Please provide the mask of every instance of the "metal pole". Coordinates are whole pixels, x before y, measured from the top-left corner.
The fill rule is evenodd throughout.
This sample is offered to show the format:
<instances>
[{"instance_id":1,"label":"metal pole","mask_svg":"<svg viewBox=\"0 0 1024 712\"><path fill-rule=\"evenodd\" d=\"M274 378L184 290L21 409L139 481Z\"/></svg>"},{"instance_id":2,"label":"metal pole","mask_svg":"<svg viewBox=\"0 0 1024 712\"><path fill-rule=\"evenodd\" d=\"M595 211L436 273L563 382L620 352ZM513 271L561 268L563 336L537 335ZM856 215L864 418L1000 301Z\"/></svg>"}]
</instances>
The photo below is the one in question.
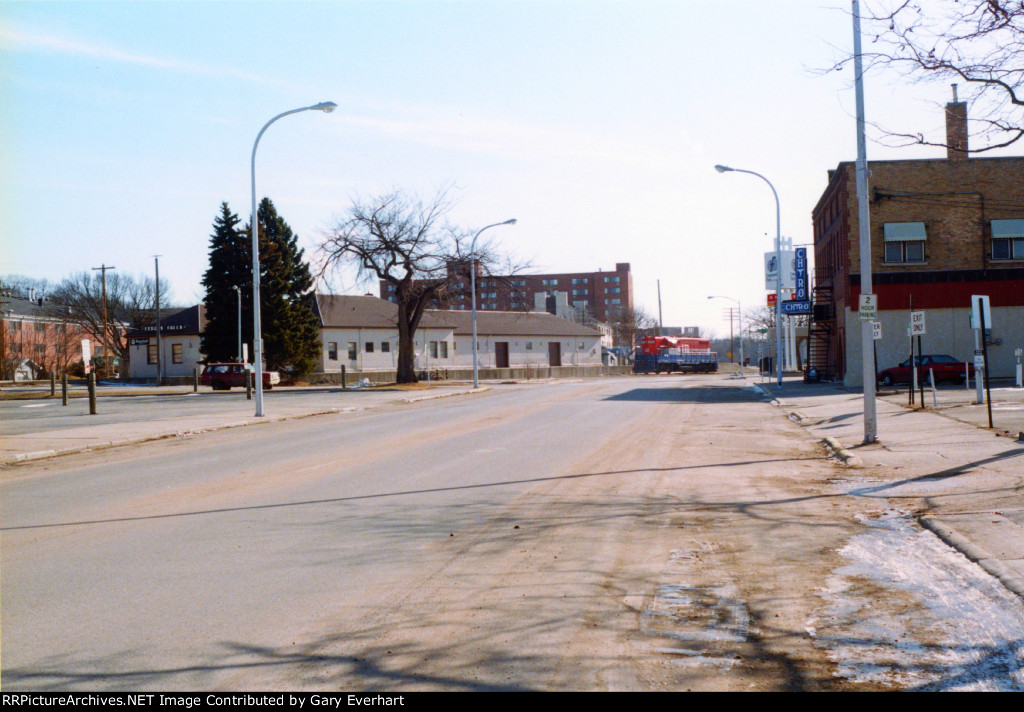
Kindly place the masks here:
<instances>
[{"instance_id":1,"label":"metal pole","mask_svg":"<svg viewBox=\"0 0 1024 712\"><path fill-rule=\"evenodd\" d=\"M260 303L260 272L256 192L255 163L257 150L261 137L272 124L285 116L310 110L318 110L330 113L337 105L331 102L324 102L284 112L274 117L263 126L255 140L251 156L251 225L253 296L254 311L253 320L254 362L256 399L255 417L264 417L263 402L262 360L263 356Z\"/></svg>"},{"instance_id":2,"label":"metal pole","mask_svg":"<svg viewBox=\"0 0 1024 712\"><path fill-rule=\"evenodd\" d=\"M516 223L516 219L513 218L500 223L491 224L480 229L474 236L470 247L471 259L470 263L471 269L471 293L472 327L473 389L479 388L478 371L478 345L476 295L475 283L476 263L476 256L475 247L477 239L483 231L496 226L503 225L510 225Z\"/></svg>"},{"instance_id":3,"label":"metal pole","mask_svg":"<svg viewBox=\"0 0 1024 712\"><path fill-rule=\"evenodd\" d=\"M986 325L983 303L979 300L978 306L981 331L984 369L983 374L986 396L989 428L993 428L992 406L991 399L989 371L989 365L987 355L987 342L985 337Z\"/></svg>"},{"instance_id":4,"label":"metal pole","mask_svg":"<svg viewBox=\"0 0 1024 712\"><path fill-rule=\"evenodd\" d=\"M161 334L160 293L159 268L158 256L155 256L156 299L156 327L157 349L157 385L162 386L162 349Z\"/></svg>"},{"instance_id":5,"label":"metal pole","mask_svg":"<svg viewBox=\"0 0 1024 712\"><path fill-rule=\"evenodd\" d=\"M870 221L865 126L864 94L859 5L858 0L852 0L856 106L857 142L856 184L857 188L861 285L861 294L873 294L870 234ZM864 444L877 442L876 373L874 369L874 345L872 322L864 320L861 324L862 369L863 373Z\"/></svg>"},{"instance_id":6,"label":"metal pole","mask_svg":"<svg viewBox=\"0 0 1024 712\"><path fill-rule=\"evenodd\" d=\"M241 290L239 286L235 285L232 287L236 291L237 301L237 358L240 363L243 359L242 350L242 319L241 296Z\"/></svg>"}]
</instances>

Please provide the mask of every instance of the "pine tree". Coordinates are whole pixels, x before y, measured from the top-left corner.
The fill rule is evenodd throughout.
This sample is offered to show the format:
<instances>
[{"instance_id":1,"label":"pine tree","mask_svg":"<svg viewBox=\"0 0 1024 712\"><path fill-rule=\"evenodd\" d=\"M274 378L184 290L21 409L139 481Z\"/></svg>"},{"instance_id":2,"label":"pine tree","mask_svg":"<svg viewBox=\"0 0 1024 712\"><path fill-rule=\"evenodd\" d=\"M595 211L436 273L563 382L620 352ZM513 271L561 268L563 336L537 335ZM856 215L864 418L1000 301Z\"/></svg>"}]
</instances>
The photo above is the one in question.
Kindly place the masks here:
<instances>
[{"instance_id":1,"label":"pine tree","mask_svg":"<svg viewBox=\"0 0 1024 712\"><path fill-rule=\"evenodd\" d=\"M225 201L221 206L220 214L213 220L214 231L210 238L209 265L202 282L206 290L204 301L206 324L202 337L201 351L210 362L233 361L241 356L238 351L238 294L233 287L238 286L241 290L242 336L243 343L252 344L252 290L251 247L248 234L238 229L239 217L230 210Z\"/></svg>"},{"instance_id":2,"label":"pine tree","mask_svg":"<svg viewBox=\"0 0 1024 712\"><path fill-rule=\"evenodd\" d=\"M313 308L315 297L313 280L291 228L278 214L272 202L264 197L257 210L260 251L260 288L264 359L269 370L280 370L296 375L308 373L315 367L320 352L319 323ZM204 278L207 325L203 334L202 351L210 361L231 361L236 357L238 308L236 285L242 289L242 340L251 346L253 340L251 231L248 224L239 230L240 219L223 202L211 236L209 266Z\"/></svg>"},{"instance_id":3,"label":"pine tree","mask_svg":"<svg viewBox=\"0 0 1024 712\"><path fill-rule=\"evenodd\" d=\"M261 284L261 313L264 344L264 356L268 369L288 371L293 374L306 374L315 368L321 348L319 329L320 323L313 309L315 297L314 284L308 265L304 260L304 251L297 246L297 239L290 227L278 214L273 204L268 198L263 198L257 210L260 238Z\"/></svg>"}]
</instances>

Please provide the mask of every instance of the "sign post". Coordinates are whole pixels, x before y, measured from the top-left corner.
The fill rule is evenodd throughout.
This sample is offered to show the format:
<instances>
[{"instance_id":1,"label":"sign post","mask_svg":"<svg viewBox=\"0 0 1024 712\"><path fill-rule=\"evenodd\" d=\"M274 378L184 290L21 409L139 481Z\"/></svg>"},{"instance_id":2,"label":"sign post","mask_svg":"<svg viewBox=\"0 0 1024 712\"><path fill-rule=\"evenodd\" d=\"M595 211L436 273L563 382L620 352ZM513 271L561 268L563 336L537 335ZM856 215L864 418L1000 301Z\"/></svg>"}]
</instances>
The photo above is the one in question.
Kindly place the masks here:
<instances>
[{"instance_id":1,"label":"sign post","mask_svg":"<svg viewBox=\"0 0 1024 712\"><path fill-rule=\"evenodd\" d=\"M979 313L983 360L984 368L984 385L987 404L989 428L993 428L993 424L991 400L990 383L987 365L987 340L985 336L986 330L986 315L991 318L988 301L988 297L977 296L977 297L972 296L972 300L976 305Z\"/></svg>"},{"instance_id":2,"label":"sign post","mask_svg":"<svg viewBox=\"0 0 1024 712\"><path fill-rule=\"evenodd\" d=\"M984 338L984 324L991 325L990 299L985 295L971 295L971 327L974 331L975 343L974 357L975 365L975 379L977 396L976 404L981 404L985 401L984 386L984 380L988 380L985 365L985 351L982 345Z\"/></svg>"}]
</instances>

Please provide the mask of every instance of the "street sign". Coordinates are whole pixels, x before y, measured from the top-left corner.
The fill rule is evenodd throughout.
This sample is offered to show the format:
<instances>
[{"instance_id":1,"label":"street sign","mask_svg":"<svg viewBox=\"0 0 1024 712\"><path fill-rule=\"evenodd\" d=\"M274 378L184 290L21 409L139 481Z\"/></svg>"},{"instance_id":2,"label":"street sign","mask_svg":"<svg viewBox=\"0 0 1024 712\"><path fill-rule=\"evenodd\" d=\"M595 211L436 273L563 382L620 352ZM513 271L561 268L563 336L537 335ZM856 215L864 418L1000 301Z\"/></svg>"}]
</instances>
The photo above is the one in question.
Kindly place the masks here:
<instances>
[{"instance_id":1,"label":"street sign","mask_svg":"<svg viewBox=\"0 0 1024 712\"><path fill-rule=\"evenodd\" d=\"M882 327L881 323L877 321L872 321L872 328L873 340L882 340Z\"/></svg>"},{"instance_id":2,"label":"street sign","mask_svg":"<svg viewBox=\"0 0 1024 712\"><path fill-rule=\"evenodd\" d=\"M787 301L781 303L781 313L786 315L805 314L810 314L811 310L809 301Z\"/></svg>"},{"instance_id":3,"label":"street sign","mask_svg":"<svg viewBox=\"0 0 1024 712\"><path fill-rule=\"evenodd\" d=\"M781 289L793 290L795 286L795 275L794 266L795 256L792 250L782 250L781 254L782 280ZM774 251L764 253L766 290L776 291L779 274L779 255Z\"/></svg>"},{"instance_id":4,"label":"street sign","mask_svg":"<svg viewBox=\"0 0 1024 712\"><path fill-rule=\"evenodd\" d=\"M767 296L767 306L772 307L776 306L777 298L777 294L773 293L769 293Z\"/></svg>"},{"instance_id":5,"label":"street sign","mask_svg":"<svg viewBox=\"0 0 1024 712\"><path fill-rule=\"evenodd\" d=\"M971 329L981 329L981 323L979 317L979 303L984 314L985 330L991 330L993 325L990 304L989 296L981 295L971 295Z\"/></svg>"},{"instance_id":6,"label":"street sign","mask_svg":"<svg viewBox=\"0 0 1024 712\"><path fill-rule=\"evenodd\" d=\"M859 303L858 308L860 321L873 321L877 319L877 295L871 294L866 294L862 293L859 297Z\"/></svg>"},{"instance_id":7,"label":"street sign","mask_svg":"<svg viewBox=\"0 0 1024 712\"><path fill-rule=\"evenodd\" d=\"M925 313L922 311L911 312L911 336L917 336L926 334L925 323Z\"/></svg>"},{"instance_id":8,"label":"street sign","mask_svg":"<svg viewBox=\"0 0 1024 712\"><path fill-rule=\"evenodd\" d=\"M976 370L983 371L985 366L984 355L977 352L974 356L974 366Z\"/></svg>"}]
</instances>

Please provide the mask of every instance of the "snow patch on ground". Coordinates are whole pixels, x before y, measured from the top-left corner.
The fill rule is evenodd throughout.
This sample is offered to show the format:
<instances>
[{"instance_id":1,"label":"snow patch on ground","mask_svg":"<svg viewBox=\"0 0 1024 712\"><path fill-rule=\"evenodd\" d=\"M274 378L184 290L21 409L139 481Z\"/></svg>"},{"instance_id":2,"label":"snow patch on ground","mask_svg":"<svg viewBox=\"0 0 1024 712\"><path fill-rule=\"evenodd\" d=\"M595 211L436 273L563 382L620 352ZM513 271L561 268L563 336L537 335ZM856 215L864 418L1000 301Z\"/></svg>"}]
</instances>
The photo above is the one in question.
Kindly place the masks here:
<instances>
[{"instance_id":1,"label":"snow patch on ground","mask_svg":"<svg viewBox=\"0 0 1024 712\"><path fill-rule=\"evenodd\" d=\"M820 594L826 604L822 617L806 622L806 630L837 666L839 675L852 681L884 683L915 690L1024 691L1024 604L990 575L901 513L894 512L866 523L870 530L857 536L838 552L850 563L835 571Z\"/></svg>"},{"instance_id":2,"label":"snow patch on ground","mask_svg":"<svg viewBox=\"0 0 1024 712\"><path fill-rule=\"evenodd\" d=\"M677 582L659 584L649 604L642 611L642 628L646 636L657 641L654 648L656 652L674 657L675 664L689 667L706 666L727 669L736 664L740 658L737 646L747 641L750 625L750 615L734 583L729 581L706 585L693 585ZM688 572L687 567L698 564L705 550L673 550L669 576L686 580Z\"/></svg>"}]
</instances>

